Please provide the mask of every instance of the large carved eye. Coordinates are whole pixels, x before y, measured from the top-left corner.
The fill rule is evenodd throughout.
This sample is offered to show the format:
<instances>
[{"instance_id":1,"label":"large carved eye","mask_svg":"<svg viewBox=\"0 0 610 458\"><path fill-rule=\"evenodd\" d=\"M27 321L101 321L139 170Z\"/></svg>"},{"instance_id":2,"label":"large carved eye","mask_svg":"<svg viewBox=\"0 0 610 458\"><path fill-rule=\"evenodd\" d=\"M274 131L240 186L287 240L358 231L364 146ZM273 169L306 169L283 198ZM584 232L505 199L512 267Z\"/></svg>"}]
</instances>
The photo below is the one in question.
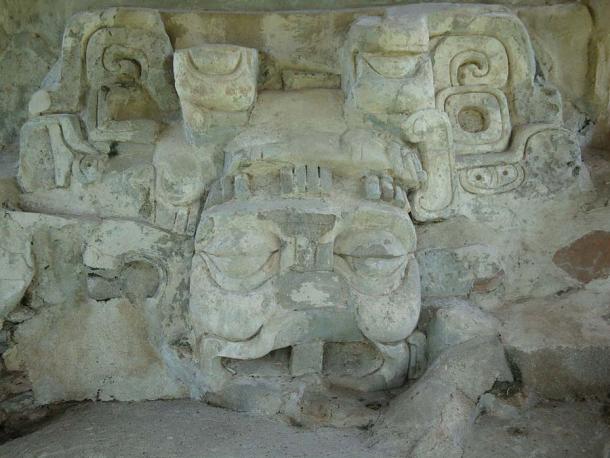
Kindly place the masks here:
<instances>
[{"instance_id":1,"label":"large carved eye","mask_svg":"<svg viewBox=\"0 0 610 458\"><path fill-rule=\"evenodd\" d=\"M203 246L203 255L212 277L222 288L233 291L243 291L253 289L261 285L277 272L279 260L280 241L275 235L264 230L253 228L242 230L228 227L226 232L218 234L221 231L215 230L216 234L206 241Z\"/></svg>"},{"instance_id":2,"label":"large carved eye","mask_svg":"<svg viewBox=\"0 0 610 458\"><path fill-rule=\"evenodd\" d=\"M369 275L382 275L391 273L397 269L402 264L407 253L403 245L393 234L383 231L377 232L368 232L352 233L340 237L336 240L334 250L335 254L344 257L353 266L356 271Z\"/></svg>"},{"instance_id":3,"label":"large carved eye","mask_svg":"<svg viewBox=\"0 0 610 458\"><path fill-rule=\"evenodd\" d=\"M364 293L377 294L386 293L397 288L402 277L407 263L408 251L395 235L386 231L366 231L364 232L349 232L338 237L335 243L334 251L335 257L335 266L353 280L354 287Z\"/></svg>"}]
</instances>

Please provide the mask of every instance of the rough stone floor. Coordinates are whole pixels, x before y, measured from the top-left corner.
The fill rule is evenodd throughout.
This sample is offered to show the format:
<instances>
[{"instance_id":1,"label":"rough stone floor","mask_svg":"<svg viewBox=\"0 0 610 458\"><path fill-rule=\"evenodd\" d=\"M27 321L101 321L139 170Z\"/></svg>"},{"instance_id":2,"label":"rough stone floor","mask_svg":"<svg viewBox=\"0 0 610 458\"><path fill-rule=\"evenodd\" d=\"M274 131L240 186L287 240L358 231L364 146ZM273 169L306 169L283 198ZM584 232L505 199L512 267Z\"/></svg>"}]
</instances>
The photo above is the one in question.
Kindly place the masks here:
<instances>
[{"instance_id":1,"label":"rough stone floor","mask_svg":"<svg viewBox=\"0 0 610 458\"><path fill-rule=\"evenodd\" d=\"M19 438L0 446L0 457L283 457L347 457L352 458L381 456L367 446L374 441L369 432L356 429L332 429L328 428L308 429L292 426L281 421L215 408L196 401L156 401L136 403L90 403L74 406L36 432ZM610 437L608 427L609 415L600 404L584 403L543 404L515 418L503 418L484 415L476 420L472 435L465 440L465 457L551 457L555 458L594 457L607 455Z\"/></svg>"}]
</instances>

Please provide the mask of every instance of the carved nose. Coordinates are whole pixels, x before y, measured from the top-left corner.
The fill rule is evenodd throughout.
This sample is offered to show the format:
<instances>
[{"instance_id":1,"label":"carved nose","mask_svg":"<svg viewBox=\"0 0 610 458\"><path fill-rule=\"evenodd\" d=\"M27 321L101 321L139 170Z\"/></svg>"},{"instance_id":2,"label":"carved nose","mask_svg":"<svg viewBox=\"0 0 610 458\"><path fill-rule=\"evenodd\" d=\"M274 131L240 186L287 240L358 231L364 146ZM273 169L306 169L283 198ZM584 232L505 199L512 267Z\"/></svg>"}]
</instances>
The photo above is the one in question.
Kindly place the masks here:
<instances>
[{"instance_id":1,"label":"carved nose","mask_svg":"<svg viewBox=\"0 0 610 458\"><path fill-rule=\"evenodd\" d=\"M286 272L280 276L278 288L276 295L278 303L285 309L294 310L301 310L319 308L343 308L347 307L347 293L345 287L345 283L338 274L330 272Z\"/></svg>"},{"instance_id":2,"label":"carved nose","mask_svg":"<svg viewBox=\"0 0 610 458\"><path fill-rule=\"evenodd\" d=\"M303 272L332 271L332 242L321 242L324 238L334 227L336 219L335 215L320 213L300 213L292 211L278 211L269 213L266 217L274 221L280 227L284 237L280 260L282 272L294 271Z\"/></svg>"},{"instance_id":3,"label":"carved nose","mask_svg":"<svg viewBox=\"0 0 610 458\"><path fill-rule=\"evenodd\" d=\"M282 271L309 272L314 272L325 271L329 272L333 270L333 254L332 243L321 243L317 240L313 240L304 236L298 235L284 243L281 252L281 263Z\"/></svg>"}]
</instances>

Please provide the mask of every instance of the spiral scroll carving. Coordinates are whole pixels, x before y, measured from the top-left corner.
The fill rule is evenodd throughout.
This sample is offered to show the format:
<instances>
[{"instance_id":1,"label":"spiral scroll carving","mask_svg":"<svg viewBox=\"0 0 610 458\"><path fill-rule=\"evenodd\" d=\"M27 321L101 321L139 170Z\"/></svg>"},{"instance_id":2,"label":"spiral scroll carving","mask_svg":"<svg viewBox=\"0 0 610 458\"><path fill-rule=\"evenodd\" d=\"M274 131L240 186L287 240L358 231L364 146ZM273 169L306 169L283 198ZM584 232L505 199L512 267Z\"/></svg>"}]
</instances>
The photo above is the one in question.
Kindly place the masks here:
<instances>
[{"instance_id":1,"label":"spiral scroll carving","mask_svg":"<svg viewBox=\"0 0 610 458\"><path fill-rule=\"evenodd\" d=\"M435 83L439 89L454 86L479 85L488 85L498 88L504 87L507 83L509 75L509 62L505 47L499 40L488 36L449 36L442 39L437 46L434 55L434 65Z\"/></svg>"}]
</instances>

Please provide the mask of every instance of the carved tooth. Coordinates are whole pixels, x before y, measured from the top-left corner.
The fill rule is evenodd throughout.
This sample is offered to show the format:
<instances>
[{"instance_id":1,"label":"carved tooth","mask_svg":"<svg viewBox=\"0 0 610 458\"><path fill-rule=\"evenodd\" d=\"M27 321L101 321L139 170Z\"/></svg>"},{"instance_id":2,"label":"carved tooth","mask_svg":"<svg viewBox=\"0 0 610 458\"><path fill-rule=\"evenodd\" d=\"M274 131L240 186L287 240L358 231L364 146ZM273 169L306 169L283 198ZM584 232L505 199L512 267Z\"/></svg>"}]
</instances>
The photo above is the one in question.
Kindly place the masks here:
<instances>
[{"instance_id":1,"label":"carved tooth","mask_svg":"<svg viewBox=\"0 0 610 458\"><path fill-rule=\"evenodd\" d=\"M400 208L404 208L406 207L408 202L407 200L405 191L399 186L396 186L395 190L394 203L394 204Z\"/></svg>"},{"instance_id":2,"label":"carved tooth","mask_svg":"<svg viewBox=\"0 0 610 458\"><path fill-rule=\"evenodd\" d=\"M371 200L379 200L381 197L381 191L380 187L379 178L373 175L365 176L364 187L365 185L365 198Z\"/></svg>"},{"instance_id":3,"label":"carved tooth","mask_svg":"<svg viewBox=\"0 0 610 458\"><path fill-rule=\"evenodd\" d=\"M421 331L415 331L412 335L407 338L410 354L408 374L408 379L415 379L420 377L425 369L427 364L427 360L425 355L426 347L426 337Z\"/></svg>"},{"instance_id":4,"label":"carved tooth","mask_svg":"<svg viewBox=\"0 0 610 458\"><path fill-rule=\"evenodd\" d=\"M293 178L293 172L291 167L285 167L280 169L280 188L282 194L289 194L293 192L294 185Z\"/></svg>"},{"instance_id":5,"label":"carved tooth","mask_svg":"<svg viewBox=\"0 0 610 458\"><path fill-rule=\"evenodd\" d=\"M322 191L325 192L330 192L330 190L332 186L332 173L329 169L321 167L319 170L320 180L320 186Z\"/></svg>"},{"instance_id":6,"label":"carved tooth","mask_svg":"<svg viewBox=\"0 0 610 458\"><path fill-rule=\"evenodd\" d=\"M239 175L235 176L234 183L234 191L236 199L243 199L248 198L251 194L248 177L244 173Z\"/></svg>"},{"instance_id":7,"label":"carved tooth","mask_svg":"<svg viewBox=\"0 0 610 458\"><path fill-rule=\"evenodd\" d=\"M320 186L319 168L315 165L306 165L306 188L308 192L319 192Z\"/></svg>"},{"instance_id":8,"label":"carved tooth","mask_svg":"<svg viewBox=\"0 0 610 458\"><path fill-rule=\"evenodd\" d=\"M383 176L380 181L381 183L381 198L385 201L391 202L394 197L394 190L393 181L392 177L388 176Z\"/></svg>"},{"instance_id":9,"label":"carved tooth","mask_svg":"<svg viewBox=\"0 0 610 458\"><path fill-rule=\"evenodd\" d=\"M299 192L306 192L306 166L302 165L299 165L294 168L295 183L295 187L294 191Z\"/></svg>"},{"instance_id":10,"label":"carved tooth","mask_svg":"<svg viewBox=\"0 0 610 458\"><path fill-rule=\"evenodd\" d=\"M332 271L333 263L333 248L332 243L319 243L316 250L316 264L315 269L323 271Z\"/></svg>"},{"instance_id":11,"label":"carved tooth","mask_svg":"<svg viewBox=\"0 0 610 458\"><path fill-rule=\"evenodd\" d=\"M176 208L175 217L173 228L174 231L180 233L184 233L186 229L188 222L189 213L188 208L182 207Z\"/></svg>"},{"instance_id":12,"label":"carved tooth","mask_svg":"<svg viewBox=\"0 0 610 458\"><path fill-rule=\"evenodd\" d=\"M233 178L229 176L226 176L221 179L221 181L222 197L223 201L230 200L233 196L233 190L234 192L233 185Z\"/></svg>"},{"instance_id":13,"label":"carved tooth","mask_svg":"<svg viewBox=\"0 0 610 458\"><path fill-rule=\"evenodd\" d=\"M198 201L193 202L189 211L188 221L186 227L185 232L188 234L195 234L199 220L199 211L201 207L201 200L196 200Z\"/></svg>"}]
</instances>

